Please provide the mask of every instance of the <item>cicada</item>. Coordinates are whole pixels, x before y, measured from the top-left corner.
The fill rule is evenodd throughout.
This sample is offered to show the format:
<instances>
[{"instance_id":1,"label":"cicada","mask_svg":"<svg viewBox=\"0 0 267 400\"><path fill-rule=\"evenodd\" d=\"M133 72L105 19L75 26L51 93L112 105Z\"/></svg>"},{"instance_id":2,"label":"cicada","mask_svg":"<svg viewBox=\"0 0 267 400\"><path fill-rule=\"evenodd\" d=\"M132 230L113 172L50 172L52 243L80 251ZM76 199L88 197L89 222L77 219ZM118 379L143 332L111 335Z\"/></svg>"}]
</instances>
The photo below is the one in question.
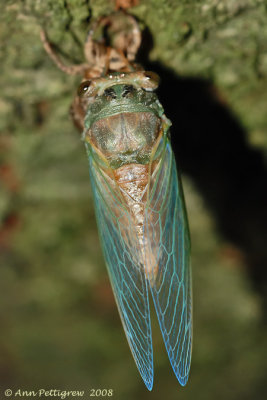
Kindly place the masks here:
<instances>
[{"instance_id":1,"label":"cicada","mask_svg":"<svg viewBox=\"0 0 267 400\"><path fill-rule=\"evenodd\" d=\"M81 131L89 162L89 168L99 234L110 279L121 319L130 348L138 369L148 389L151 390L153 385L153 356L149 297L151 293L162 334L172 368L181 385L185 385L188 379L191 358L192 338L192 314L189 230L181 180L178 173L169 137L169 130L171 123L166 116L155 91L158 86L159 78L155 73L145 71L141 66L134 63L134 58L141 40L137 22L132 16L126 13L118 12L98 20L90 31L85 46L86 63L78 66L64 66L58 56L54 53L43 31L42 36L46 50L61 69L68 73L82 73L84 77L72 106L73 119ZM109 47L93 38L94 30L99 26L108 27L114 35L113 46Z\"/></svg>"}]
</instances>

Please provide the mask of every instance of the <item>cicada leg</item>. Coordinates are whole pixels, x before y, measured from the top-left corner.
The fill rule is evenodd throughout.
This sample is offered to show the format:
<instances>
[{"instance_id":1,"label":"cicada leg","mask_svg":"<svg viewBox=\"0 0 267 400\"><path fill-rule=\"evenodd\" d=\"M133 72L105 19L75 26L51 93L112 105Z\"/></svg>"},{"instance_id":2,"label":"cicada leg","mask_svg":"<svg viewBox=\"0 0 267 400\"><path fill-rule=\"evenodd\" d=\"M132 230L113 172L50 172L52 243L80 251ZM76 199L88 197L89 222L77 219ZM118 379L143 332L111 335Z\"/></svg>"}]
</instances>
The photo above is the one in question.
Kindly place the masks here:
<instances>
[{"instance_id":1,"label":"cicada leg","mask_svg":"<svg viewBox=\"0 0 267 400\"><path fill-rule=\"evenodd\" d=\"M84 48L84 55L90 69L91 77L95 77L103 75L109 68L110 60L110 48L103 43L100 43L94 40L93 37L95 31L100 24L101 17L100 19L94 22L91 28L88 33L85 43Z\"/></svg>"},{"instance_id":2,"label":"cicada leg","mask_svg":"<svg viewBox=\"0 0 267 400\"><path fill-rule=\"evenodd\" d=\"M62 62L60 58L53 48L47 37L47 35L44 29L41 29L40 34L41 39L44 47L48 55L54 62L60 70L61 70L65 73L71 75L77 75L79 74L84 75L85 73L89 68L88 64L86 63L81 64L77 65L66 65Z\"/></svg>"},{"instance_id":3,"label":"cicada leg","mask_svg":"<svg viewBox=\"0 0 267 400\"><path fill-rule=\"evenodd\" d=\"M88 34L84 49L85 57L89 65L92 65L92 69L98 69L98 73L102 69L100 75L105 75L108 70L119 71L123 70L130 71L135 69L131 64L134 60L141 43L141 33L137 22L134 17L125 12L119 11L108 16L100 17L93 25ZM110 41L112 37L112 46L108 46L93 39L94 33L100 27L104 31L106 28Z\"/></svg>"},{"instance_id":4,"label":"cicada leg","mask_svg":"<svg viewBox=\"0 0 267 400\"><path fill-rule=\"evenodd\" d=\"M80 100L79 96L75 96L71 105L70 110L70 115L72 119L74 124L78 129L81 134L83 132L84 126L85 108L84 109L83 105Z\"/></svg>"}]
</instances>

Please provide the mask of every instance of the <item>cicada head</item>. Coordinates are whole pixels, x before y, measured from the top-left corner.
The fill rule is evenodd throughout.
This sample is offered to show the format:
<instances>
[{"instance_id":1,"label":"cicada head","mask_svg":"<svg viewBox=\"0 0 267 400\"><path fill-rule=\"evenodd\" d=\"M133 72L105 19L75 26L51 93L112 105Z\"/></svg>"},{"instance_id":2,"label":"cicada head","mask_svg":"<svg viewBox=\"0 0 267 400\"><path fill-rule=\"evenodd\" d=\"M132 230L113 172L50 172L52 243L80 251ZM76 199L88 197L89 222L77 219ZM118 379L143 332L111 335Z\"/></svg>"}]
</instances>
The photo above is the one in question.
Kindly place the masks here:
<instances>
[{"instance_id":1,"label":"cicada head","mask_svg":"<svg viewBox=\"0 0 267 400\"><path fill-rule=\"evenodd\" d=\"M111 167L116 168L127 163L147 163L150 157L151 151L162 129L162 122L161 118L163 110L154 91L157 88L159 79L157 75L151 72L138 71L140 72L122 73L115 73L103 78L98 78L83 82L79 89L79 94L87 104L87 110L84 123L85 128L83 135L84 140L97 149L109 163Z\"/></svg>"}]
</instances>

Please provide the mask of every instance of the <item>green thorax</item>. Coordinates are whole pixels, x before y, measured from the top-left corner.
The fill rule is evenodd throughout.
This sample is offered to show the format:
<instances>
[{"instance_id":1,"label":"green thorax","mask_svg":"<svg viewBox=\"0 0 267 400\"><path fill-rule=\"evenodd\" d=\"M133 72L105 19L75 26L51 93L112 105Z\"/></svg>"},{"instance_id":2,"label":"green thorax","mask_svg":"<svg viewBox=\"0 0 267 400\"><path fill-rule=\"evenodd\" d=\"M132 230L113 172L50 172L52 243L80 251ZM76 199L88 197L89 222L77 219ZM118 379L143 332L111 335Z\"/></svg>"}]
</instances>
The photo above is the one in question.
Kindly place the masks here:
<instances>
[{"instance_id":1,"label":"green thorax","mask_svg":"<svg viewBox=\"0 0 267 400\"><path fill-rule=\"evenodd\" d=\"M164 111L155 93L150 90L146 90L139 86L126 83L112 83L93 98L88 104L87 112L85 118L85 129L83 135L84 139L89 145L91 154L97 163L103 163L110 166L111 168L116 169L123 165L132 163L145 164L149 163L152 153L155 153L155 144L160 142L158 136L166 136L170 123L164 115Z\"/></svg>"}]
</instances>

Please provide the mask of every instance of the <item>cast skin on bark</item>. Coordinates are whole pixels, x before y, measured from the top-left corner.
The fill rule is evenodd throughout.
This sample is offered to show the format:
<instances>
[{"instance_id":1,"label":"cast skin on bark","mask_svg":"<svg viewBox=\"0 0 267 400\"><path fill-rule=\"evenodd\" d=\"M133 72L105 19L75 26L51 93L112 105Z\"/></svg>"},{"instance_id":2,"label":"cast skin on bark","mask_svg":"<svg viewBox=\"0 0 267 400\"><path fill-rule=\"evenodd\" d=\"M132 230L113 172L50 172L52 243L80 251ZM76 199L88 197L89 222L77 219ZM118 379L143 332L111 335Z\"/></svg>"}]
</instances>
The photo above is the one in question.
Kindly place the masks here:
<instances>
[{"instance_id":1,"label":"cast skin on bark","mask_svg":"<svg viewBox=\"0 0 267 400\"><path fill-rule=\"evenodd\" d=\"M71 107L71 116L82 135L87 151L99 233L106 263L118 308L129 345L138 369L148 389L153 389L153 357L148 290L150 289L167 352L174 372L181 385L185 385L189 377L192 343L192 319L190 249L190 238L181 182L178 178L175 161L168 135L170 124L155 93L159 80L158 76L152 72L144 71L142 67L134 62L136 54L141 42L141 35L135 18L122 10L97 20L89 31L85 45L85 63L67 67L54 51L43 29L41 35L45 50L60 69L67 74L81 74L83 79ZM94 40L94 29L107 27L111 37L111 47ZM130 1L121 1L116 4L130 4Z\"/></svg>"}]
</instances>

